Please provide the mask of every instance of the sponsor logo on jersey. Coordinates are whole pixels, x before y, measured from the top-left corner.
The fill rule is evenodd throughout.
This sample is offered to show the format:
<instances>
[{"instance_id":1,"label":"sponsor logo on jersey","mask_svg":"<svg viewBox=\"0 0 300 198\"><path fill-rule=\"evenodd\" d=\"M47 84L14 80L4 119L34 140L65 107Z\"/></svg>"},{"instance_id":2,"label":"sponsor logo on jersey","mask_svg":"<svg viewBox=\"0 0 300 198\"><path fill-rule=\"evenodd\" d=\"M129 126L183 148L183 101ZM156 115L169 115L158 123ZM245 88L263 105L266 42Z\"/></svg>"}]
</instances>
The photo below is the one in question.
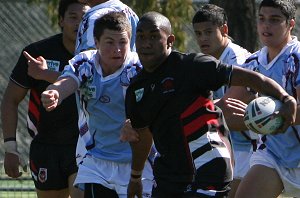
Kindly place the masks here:
<instances>
[{"instance_id":1,"label":"sponsor logo on jersey","mask_svg":"<svg viewBox=\"0 0 300 198\"><path fill-rule=\"evenodd\" d=\"M142 99L144 91L144 88L140 88L142 89L135 90L136 102L138 102Z\"/></svg>"},{"instance_id":2,"label":"sponsor logo on jersey","mask_svg":"<svg viewBox=\"0 0 300 198\"><path fill-rule=\"evenodd\" d=\"M49 70L54 71L59 71L60 61L52 60L46 60L47 64Z\"/></svg>"},{"instance_id":3,"label":"sponsor logo on jersey","mask_svg":"<svg viewBox=\"0 0 300 198\"><path fill-rule=\"evenodd\" d=\"M89 98L96 98L96 86L88 86L86 90L86 91L85 95Z\"/></svg>"},{"instance_id":4,"label":"sponsor logo on jersey","mask_svg":"<svg viewBox=\"0 0 300 198\"><path fill-rule=\"evenodd\" d=\"M44 183L47 179L47 169L45 168L40 168L39 171L38 176L38 180L42 183Z\"/></svg>"}]
</instances>

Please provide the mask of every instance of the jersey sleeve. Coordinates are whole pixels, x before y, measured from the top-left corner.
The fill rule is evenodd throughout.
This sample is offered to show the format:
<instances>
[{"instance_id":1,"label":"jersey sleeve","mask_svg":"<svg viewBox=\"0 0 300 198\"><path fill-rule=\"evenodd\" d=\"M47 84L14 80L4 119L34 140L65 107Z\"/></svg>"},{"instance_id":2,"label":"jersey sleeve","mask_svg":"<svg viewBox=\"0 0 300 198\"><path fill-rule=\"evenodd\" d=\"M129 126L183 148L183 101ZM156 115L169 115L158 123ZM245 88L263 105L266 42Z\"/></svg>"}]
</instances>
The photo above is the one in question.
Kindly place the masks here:
<instances>
[{"instance_id":1,"label":"jersey sleeve","mask_svg":"<svg viewBox=\"0 0 300 198\"><path fill-rule=\"evenodd\" d=\"M228 65L221 62L214 58L214 57L206 55L201 55L197 54L194 58L191 64L193 68L191 70L190 75L193 76L195 83L200 89L211 90L215 91L224 85L228 85L230 82L231 75L232 71L232 65Z\"/></svg>"},{"instance_id":2,"label":"jersey sleeve","mask_svg":"<svg viewBox=\"0 0 300 198\"><path fill-rule=\"evenodd\" d=\"M12 71L11 75L10 76L10 80L11 80L15 83L21 87L26 89L30 89L34 84L34 79L28 75L28 67L27 60L23 54L23 51L27 51L31 56L36 57L38 56L35 49L33 45L30 45L23 49L20 55L17 63Z\"/></svg>"},{"instance_id":3,"label":"jersey sleeve","mask_svg":"<svg viewBox=\"0 0 300 198\"><path fill-rule=\"evenodd\" d=\"M94 57L91 52L93 51L87 51L77 55L70 60L68 65L66 65L62 73L61 77L71 77L77 82L78 86L79 87L83 86L86 82L92 78L93 74L94 61L93 60Z\"/></svg>"}]
</instances>

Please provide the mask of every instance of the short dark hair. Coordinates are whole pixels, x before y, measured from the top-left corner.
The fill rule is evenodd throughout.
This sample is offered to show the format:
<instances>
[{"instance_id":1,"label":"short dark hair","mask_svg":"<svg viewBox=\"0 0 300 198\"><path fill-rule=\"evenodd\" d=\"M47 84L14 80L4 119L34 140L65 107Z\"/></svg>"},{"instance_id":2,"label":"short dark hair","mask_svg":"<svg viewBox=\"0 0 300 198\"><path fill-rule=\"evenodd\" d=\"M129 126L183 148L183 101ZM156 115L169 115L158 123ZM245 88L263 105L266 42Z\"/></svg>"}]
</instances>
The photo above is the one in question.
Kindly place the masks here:
<instances>
[{"instance_id":1,"label":"short dark hair","mask_svg":"<svg viewBox=\"0 0 300 198\"><path fill-rule=\"evenodd\" d=\"M193 24L203 22L211 22L215 25L221 26L225 24L227 24L228 18L226 13L224 9L216 5L212 4L205 4L196 12L192 20L192 22Z\"/></svg>"},{"instance_id":2,"label":"short dark hair","mask_svg":"<svg viewBox=\"0 0 300 198\"><path fill-rule=\"evenodd\" d=\"M77 0L60 0L58 8L58 16L64 18L65 13L70 5L71 4L75 3L79 3L85 5L85 4L80 2Z\"/></svg>"},{"instance_id":3,"label":"short dark hair","mask_svg":"<svg viewBox=\"0 0 300 198\"><path fill-rule=\"evenodd\" d=\"M124 12L110 12L95 20L94 25L93 33L95 38L98 39L101 37L105 29L113 30L118 31L126 31L129 33L129 37L131 37L131 26Z\"/></svg>"},{"instance_id":4,"label":"short dark hair","mask_svg":"<svg viewBox=\"0 0 300 198\"><path fill-rule=\"evenodd\" d=\"M150 21L154 23L159 27L166 33L168 34L172 34L172 27L170 21L167 17L162 14L158 12L152 11L150 11L146 13L142 15L142 16L139 20L138 25L145 21Z\"/></svg>"},{"instance_id":5,"label":"short dark hair","mask_svg":"<svg viewBox=\"0 0 300 198\"><path fill-rule=\"evenodd\" d=\"M294 19L295 17L296 11L297 9L296 4L294 0L264 0L260 3L259 7L259 11L262 7L268 7L279 8L284 16L288 19L286 20Z\"/></svg>"}]
</instances>

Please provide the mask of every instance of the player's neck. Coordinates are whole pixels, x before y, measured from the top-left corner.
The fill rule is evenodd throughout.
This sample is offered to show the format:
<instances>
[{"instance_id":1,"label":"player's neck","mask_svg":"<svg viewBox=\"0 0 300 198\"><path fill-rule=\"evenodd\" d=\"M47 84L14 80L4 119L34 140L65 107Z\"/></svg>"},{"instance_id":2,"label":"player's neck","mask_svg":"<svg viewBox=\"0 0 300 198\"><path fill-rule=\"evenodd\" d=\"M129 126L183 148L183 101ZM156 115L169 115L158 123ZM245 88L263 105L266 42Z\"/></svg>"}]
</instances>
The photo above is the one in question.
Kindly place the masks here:
<instances>
[{"instance_id":1,"label":"player's neck","mask_svg":"<svg viewBox=\"0 0 300 198\"><path fill-rule=\"evenodd\" d=\"M217 59L220 59L221 56L227 46L229 42L228 41L222 45L217 49L219 50L214 51L216 52L211 55L213 56Z\"/></svg>"},{"instance_id":2,"label":"player's neck","mask_svg":"<svg viewBox=\"0 0 300 198\"><path fill-rule=\"evenodd\" d=\"M282 42L275 46L268 46L268 52L267 59L268 57L268 62L271 62L281 51L292 39L292 37L286 37L288 38L282 41Z\"/></svg>"},{"instance_id":3,"label":"player's neck","mask_svg":"<svg viewBox=\"0 0 300 198\"><path fill-rule=\"evenodd\" d=\"M66 48L69 53L74 54L75 48L75 41L69 39L64 36L63 37L63 44L65 48Z\"/></svg>"}]
</instances>

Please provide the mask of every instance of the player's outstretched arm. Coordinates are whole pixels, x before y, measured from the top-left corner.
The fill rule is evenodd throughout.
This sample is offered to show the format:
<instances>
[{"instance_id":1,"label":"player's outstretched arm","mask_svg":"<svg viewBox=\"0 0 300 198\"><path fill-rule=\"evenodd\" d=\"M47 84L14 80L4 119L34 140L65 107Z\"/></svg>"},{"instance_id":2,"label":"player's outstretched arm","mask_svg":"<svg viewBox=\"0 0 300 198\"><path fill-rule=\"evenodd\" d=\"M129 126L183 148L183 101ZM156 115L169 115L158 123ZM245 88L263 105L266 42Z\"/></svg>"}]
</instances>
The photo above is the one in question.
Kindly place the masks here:
<instances>
[{"instance_id":1,"label":"player's outstretched arm","mask_svg":"<svg viewBox=\"0 0 300 198\"><path fill-rule=\"evenodd\" d=\"M294 97L290 96L276 81L263 75L253 71L234 66L231 78L231 85L248 87L256 91L265 95L272 96L278 99L283 102L283 104L279 111L278 116L282 116L284 119L284 123L280 130L285 132L287 128L295 123L297 108L297 103Z\"/></svg>"},{"instance_id":2,"label":"player's outstretched arm","mask_svg":"<svg viewBox=\"0 0 300 198\"><path fill-rule=\"evenodd\" d=\"M71 77L61 77L53 84L49 85L45 91L41 94L41 100L44 107L47 111L51 111L61 104L62 101L76 91L78 87L76 80Z\"/></svg>"}]
</instances>

